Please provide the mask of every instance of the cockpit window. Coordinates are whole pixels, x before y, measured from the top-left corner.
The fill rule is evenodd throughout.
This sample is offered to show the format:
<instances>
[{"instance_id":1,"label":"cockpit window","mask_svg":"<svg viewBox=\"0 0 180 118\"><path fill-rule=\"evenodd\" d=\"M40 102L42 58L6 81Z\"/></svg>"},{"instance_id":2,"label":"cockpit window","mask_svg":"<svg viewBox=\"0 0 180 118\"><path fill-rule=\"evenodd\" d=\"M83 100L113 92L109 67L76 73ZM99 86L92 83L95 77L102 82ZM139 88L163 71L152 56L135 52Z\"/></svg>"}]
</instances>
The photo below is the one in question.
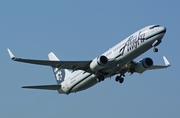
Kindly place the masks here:
<instances>
[{"instance_id":1,"label":"cockpit window","mask_svg":"<svg viewBox=\"0 0 180 118\"><path fill-rule=\"evenodd\" d=\"M155 25L149 28L152 29L156 27L159 27L161 25Z\"/></svg>"}]
</instances>

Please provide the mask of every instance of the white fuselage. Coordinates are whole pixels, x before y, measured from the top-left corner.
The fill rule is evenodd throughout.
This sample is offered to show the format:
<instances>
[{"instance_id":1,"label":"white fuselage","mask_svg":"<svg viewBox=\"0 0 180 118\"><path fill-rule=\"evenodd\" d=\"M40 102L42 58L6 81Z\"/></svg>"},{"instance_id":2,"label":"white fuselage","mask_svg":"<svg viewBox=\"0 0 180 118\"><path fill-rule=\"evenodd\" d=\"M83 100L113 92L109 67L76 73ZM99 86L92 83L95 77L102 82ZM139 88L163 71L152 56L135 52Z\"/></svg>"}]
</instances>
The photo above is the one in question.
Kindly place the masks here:
<instances>
[{"instance_id":1,"label":"white fuselage","mask_svg":"<svg viewBox=\"0 0 180 118\"><path fill-rule=\"evenodd\" d=\"M110 77L116 74L119 74L122 67L126 64L145 52L151 48L157 46L161 41L166 31L166 28L158 25L157 27L152 27L156 25L151 25L153 26L148 26L134 33L113 47L109 49L109 50L102 54L103 55L107 57L109 62L107 66L102 69L102 73L107 73L103 76L105 76L105 78ZM93 74L80 70L76 71L74 71L70 76L66 78L64 82L61 83L62 89L66 94L68 94L72 92L76 92L87 89L88 88L98 83L97 74Z\"/></svg>"}]
</instances>

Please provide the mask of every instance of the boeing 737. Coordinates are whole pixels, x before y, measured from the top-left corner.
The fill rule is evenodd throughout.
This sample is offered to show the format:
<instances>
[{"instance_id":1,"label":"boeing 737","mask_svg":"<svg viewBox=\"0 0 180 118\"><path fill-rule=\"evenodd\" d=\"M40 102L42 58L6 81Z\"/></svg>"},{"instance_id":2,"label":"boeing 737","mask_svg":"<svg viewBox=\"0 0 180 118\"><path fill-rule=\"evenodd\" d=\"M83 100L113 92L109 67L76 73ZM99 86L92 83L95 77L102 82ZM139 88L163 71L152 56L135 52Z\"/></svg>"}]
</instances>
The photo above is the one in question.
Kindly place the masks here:
<instances>
[{"instance_id":1,"label":"boeing 737","mask_svg":"<svg viewBox=\"0 0 180 118\"><path fill-rule=\"evenodd\" d=\"M136 62L133 60L153 47L153 52L158 52L157 46L161 43L164 36L166 32L166 28L162 26L158 25L152 25L145 27L134 33L116 45L105 52L92 60L86 61L60 61L52 51L48 55L49 60L38 60L30 59L16 58L10 50L11 49L7 49L10 56L13 61L15 61L33 64L43 65L52 67L55 77L57 84L53 85L48 85L26 86L21 87L23 88L39 89L50 90L57 90L59 94L68 94L81 91L93 86L99 82L103 81L107 78L109 78L116 75L115 80L120 83L123 83L125 75L127 72L131 74L135 73L139 73L141 74L148 70L168 68L171 65L164 55L163 59L165 64L166 65L154 65L152 59L148 57L142 59Z\"/></svg>"}]
</instances>

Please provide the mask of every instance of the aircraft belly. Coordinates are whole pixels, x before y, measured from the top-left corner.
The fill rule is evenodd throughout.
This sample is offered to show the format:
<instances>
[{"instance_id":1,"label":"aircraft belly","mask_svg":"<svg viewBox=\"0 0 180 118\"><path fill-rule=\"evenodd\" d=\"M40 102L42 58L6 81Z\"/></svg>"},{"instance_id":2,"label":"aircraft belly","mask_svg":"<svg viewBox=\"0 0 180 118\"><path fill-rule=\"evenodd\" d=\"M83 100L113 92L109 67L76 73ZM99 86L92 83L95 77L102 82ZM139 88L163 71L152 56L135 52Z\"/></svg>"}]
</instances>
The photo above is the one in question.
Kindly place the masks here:
<instances>
[{"instance_id":1,"label":"aircraft belly","mask_svg":"<svg viewBox=\"0 0 180 118\"><path fill-rule=\"evenodd\" d=\"M71 93L72 92L76 92L84 90L88 88L89 88L97 83L98 83L98 82L95 75L93 74L91 74L88 76L80 79L79 82L78 82L72 86L70 87L69 92Z\"/></svg>"},{"instance_id":2,"label":"aircraft belly","mask_svg":"<svg viewBox=\"0 0 180 118\"><path fill-rule=\"evenodd\" d=\"M98 83L97 79L93 77L90 77L80 83L72 89L72 92L76 92L84 90L89 88Z\"/></svg>"}]
</instances>

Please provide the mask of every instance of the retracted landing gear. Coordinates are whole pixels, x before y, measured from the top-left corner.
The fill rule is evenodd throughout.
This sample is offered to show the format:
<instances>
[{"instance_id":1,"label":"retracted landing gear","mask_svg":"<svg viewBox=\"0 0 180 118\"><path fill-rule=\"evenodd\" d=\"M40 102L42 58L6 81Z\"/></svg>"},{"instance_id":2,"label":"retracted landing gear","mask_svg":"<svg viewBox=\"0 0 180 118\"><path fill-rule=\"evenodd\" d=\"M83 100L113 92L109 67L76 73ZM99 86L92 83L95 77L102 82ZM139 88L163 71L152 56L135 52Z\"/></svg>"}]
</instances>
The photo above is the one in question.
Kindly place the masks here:
<instances>
[{"instance_id":1,"label":"retracted landing gear","mask_svg":"<svg viewBox=\"0 0 180 118\"><path fill-rule=\"evenodd\" d=\"M158 52L158 48L154 47L153 51L156 52Z\"/></svg>"},{"instance_id":2,"label":"retracted landing gear","mask_svg":"<svg viewBox=\"0 0 180 118\"><path fill-rule=\"evenodd\" d=\"M104 79L105 79L103 75L99 75L97 78L98 83L99 82L104 81Z\"/></svg>"},{"instance_id":3,"label":"retracted landing gear","mask_svg":"<svg viewBox=\"0 0 180 118\"><path fill-rule=\"evenodd\" d=\"M116 76L115 81L121 83L123 83L124 79L121 74L120 76Z\"/></svg>"}]
</instances>

